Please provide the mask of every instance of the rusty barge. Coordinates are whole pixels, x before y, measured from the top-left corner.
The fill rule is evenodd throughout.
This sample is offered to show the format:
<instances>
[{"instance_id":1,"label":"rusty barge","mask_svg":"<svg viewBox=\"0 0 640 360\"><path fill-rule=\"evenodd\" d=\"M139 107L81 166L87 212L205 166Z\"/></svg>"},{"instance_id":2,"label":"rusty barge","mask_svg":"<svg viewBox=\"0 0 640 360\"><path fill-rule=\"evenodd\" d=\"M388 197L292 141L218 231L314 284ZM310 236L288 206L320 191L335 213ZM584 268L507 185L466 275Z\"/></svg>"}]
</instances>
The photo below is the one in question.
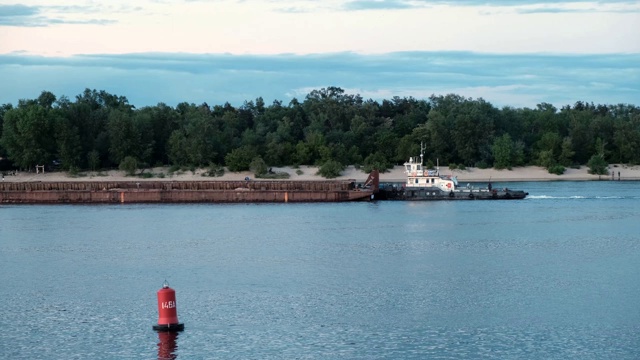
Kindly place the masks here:
<instances>
[{"instance_id":1,"label":"rusty barge","mask_svg":"<svg viewBox=\"0 0 640 360\"><path fill-rule=\"evenodd\" d=\"M378 173L374 170L364 184L357 185L354 180L296 181L269 180L233 181L96 181L80 182L76 181L60 182L4 182L0 184L0 203L19 204L107 204L130 203L277 203L300 202L337 202L373 200L378 188L379 178Z\"/></svg>"}]
</instances>

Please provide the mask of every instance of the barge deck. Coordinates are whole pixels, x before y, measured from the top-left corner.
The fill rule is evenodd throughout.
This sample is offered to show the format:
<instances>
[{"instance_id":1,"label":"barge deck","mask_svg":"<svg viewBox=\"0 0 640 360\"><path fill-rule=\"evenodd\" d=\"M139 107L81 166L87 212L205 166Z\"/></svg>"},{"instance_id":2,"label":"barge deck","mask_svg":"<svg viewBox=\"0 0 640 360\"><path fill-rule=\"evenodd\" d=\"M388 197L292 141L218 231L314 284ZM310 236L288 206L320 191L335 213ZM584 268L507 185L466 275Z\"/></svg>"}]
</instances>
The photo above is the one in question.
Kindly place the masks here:
<instances>
[{"instance_id":1,"label":"barge deck","mask_svg":"<svg viewBox=\"0 0 640 360\"><path fill-rule=\"evenodd\" d=\"M84 204L147 203L243 203L336 202L372 200L378 184L378 175L376 171L370 175L366 186L358 187L354 181L282 181L278 180L224 181L96 181L80 182L76 181L62 182L5 182L0 184L0 203L23 204L54 204L71 203Z\"/></svg>"}]
</instances>

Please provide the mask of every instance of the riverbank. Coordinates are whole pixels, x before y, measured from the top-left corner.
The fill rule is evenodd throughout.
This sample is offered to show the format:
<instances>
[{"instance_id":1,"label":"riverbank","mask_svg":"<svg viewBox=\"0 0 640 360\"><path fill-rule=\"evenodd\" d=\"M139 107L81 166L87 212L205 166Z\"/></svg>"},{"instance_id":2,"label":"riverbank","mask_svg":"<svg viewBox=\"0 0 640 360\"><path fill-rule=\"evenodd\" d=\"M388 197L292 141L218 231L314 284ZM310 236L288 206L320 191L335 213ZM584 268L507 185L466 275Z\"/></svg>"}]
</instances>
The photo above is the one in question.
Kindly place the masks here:
<instances>
[{"instance_id":1,"label":"riverbank","mask_svg":"<svg viewBox=\"0 0 640 360\"><path fill-rule=\"evenodd\" d=\"M480 182L539 181L580 181L603 180L640 180L640 166L609 165L609 175L593 175L588 173L588 169L585 165L577 169L569 168L561 175L550 174L545 168L534 166L520 167L508 170L469 168L462 170L451 170L447 167L440 167L441 174L457 176L459 182ZM3 181L8 182L29 182L33 181L52 182L81 181L212 181L228 181L243 180L247 177L254 179L254 174L250 172L233 172L225 171L223 176L215 177L203 176L208 169L198 169L194 172L188 171L170 173L168 166L144 171L152 177L126 176L123 171L113 170L98 172L88 172L73 176L63 172L47 172L43 173L27 172L19 172L15 175L5 175ZM297 168L287 167L275 167L271 169L275 172L285 172L289 174L288 180L303 181L327 180L317 174L318 168L309 166L301 166ZM404 182L406 178L403 166L397 166L389 171L380 174L380 182ZM368 174L349 165L336 180L343 180L354 179L360 182L365 181Z\"/></svg>"}]
</instances>

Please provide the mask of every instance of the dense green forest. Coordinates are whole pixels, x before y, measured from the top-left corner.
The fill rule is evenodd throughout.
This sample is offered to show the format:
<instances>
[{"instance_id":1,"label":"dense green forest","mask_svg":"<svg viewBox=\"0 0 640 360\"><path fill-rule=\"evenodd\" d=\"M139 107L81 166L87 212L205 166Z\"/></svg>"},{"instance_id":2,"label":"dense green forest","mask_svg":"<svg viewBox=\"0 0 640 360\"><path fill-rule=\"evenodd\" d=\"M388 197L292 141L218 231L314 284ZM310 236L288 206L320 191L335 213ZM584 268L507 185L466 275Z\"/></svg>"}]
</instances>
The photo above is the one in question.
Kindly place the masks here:
<instances>
[{"instance_id":1,"label":"dense green forest","mask_svg":"<svg viewBox=\"0 0 640 360\"><path fill-rule=\"evenodd\" d=\"M21 169L32 169L37 164L58 164L61 169L69 171L98 170L126 165L141 168L164 165L187 167L228 167L230 171L248 170L252 162L258 161L269 166L302 165L318 165L325 176L330 177L347 165L360 165L367 171L372 168L384 170L420 153L420 143L426 146L426 162L433 164L438 158L441 165L507 168L533 164L546 167L551 172L562 173L566 167L588 163L593 170L611 163L640 164L640 108L633 105L596 105L582 101L559 109L545 102L534 108L496 107L482 99L472 99L453 94L421 100L395 97L380 102L345 93L341 88L329 87L310 92L302 102L294 98L287 105L278 100L267 106L261 97L240 106L180 103L174 108L163 103L137 109L123 96L87 89L73 101L44 90L37 99L19 101L16 107L8 103L0 107L0 155Z\"/></svg>"}]
</instances>

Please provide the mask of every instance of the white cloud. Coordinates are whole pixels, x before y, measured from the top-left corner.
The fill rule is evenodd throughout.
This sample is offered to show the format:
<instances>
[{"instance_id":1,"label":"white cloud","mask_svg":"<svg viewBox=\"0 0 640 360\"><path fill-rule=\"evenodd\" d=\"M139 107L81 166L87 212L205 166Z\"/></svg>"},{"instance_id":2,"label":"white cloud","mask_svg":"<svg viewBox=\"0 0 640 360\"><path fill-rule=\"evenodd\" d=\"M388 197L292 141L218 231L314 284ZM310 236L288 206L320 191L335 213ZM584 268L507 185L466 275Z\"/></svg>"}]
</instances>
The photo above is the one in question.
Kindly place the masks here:
<instances>
[{"instance_id":1,"label":"white cloud","mask_svg":"<svg viewBox=\"0 0 640 360\"><path fill-rule=\"evenodd\" d=\"M87 87L113 91L126 96L136 105L152 105L159 101L174 104L181 101L236 104L262 96L267 100L287 100L294 96L304 96L310 90L328 86L337 86L376 98L399 96L425 97L432 94L459 93L464 96L481 97L497 104L531 106L543 101L560 105L580 100L608 103L638 102L640 80L640 1L476 0L330 0L326 1L294 0L275 1L237 0L202 1L174 0L109 1L23 0L18 6L11 0L0 0L0 102L13 102L22 97L34 97L43 89L71 96Z\"/></svg>"},{"instance_id":2,"label":"white cloud","mask_svg":"<svg viewBox=\"0 0 640 360\"><path fill-rule=\"evenodd\" d=\"M257 54L295 53L300 54L349 51L364 53L380 53L411 50L465 50L483 52L540 52L581 53L640 52L640 32L636 31L640 20L640 1L585 2L569 1L406 1L402 0L372 1L215 1L143 1L135 3L119 0L102 3L92 2L56 2L31 0L20 6L28 13L14 12L0 19L0 53L26 51L33 54L64 55L100 53L165 52Z\"/></svg>"},{"instance_id":3,"label":"white cloud","mask_svg":"<svg viewBox=\"0 0 640 360\"><path fill-rule=\"evenodd\" d=\"M182 102L221 104L227 102L236 105L262 96L268 103L274 100L288 101L293 97L302 98L312 90L335 85L353 93L379 100L396 96L422 98L435 94L455 93L467 97L480 97L499 106L534 107L537 103L546 102L561 106L581 100L599 103L637 103L640 93L640 54L578 55L488 54L463 52L402 52L374 55L346 53L304 55L216 55L155 53L61 57L43 57L23 55L0 55L0 93L0 103L13 103L22 98L35 98L43 89L72 97L89 87L126 96L137 107L164 102L172 106Z\"/></svg>"}]
</instances>

